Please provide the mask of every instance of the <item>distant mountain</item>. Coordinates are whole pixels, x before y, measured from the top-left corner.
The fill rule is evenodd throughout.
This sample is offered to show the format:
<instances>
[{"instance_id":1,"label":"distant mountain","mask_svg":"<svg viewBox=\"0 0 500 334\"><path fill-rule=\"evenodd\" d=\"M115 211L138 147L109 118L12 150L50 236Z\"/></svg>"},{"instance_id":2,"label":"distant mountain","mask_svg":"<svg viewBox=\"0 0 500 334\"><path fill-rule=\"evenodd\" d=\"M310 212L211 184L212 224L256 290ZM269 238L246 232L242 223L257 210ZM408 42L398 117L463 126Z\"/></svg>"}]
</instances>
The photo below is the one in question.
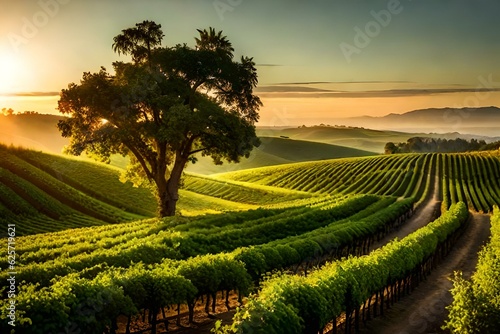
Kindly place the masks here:
<instances>
[{"instance_id":1,"label":"distant mountain","mask_svg":"<svg viewBox=\"0 0 500 334\"><path fill-rule=\"evenodd\" d=\"M500 108L493 106L489 107L473 108L432 108L415 110L401 114L390 114L383 117L371 117L367 116L366 118L373 119L378 119L393 121L408 121L417 122L421 124L426 124L430 122L445 122L456 123L460 121L460 120L470 122L481 124L490 119L500 120Z\"/></svg>"},{"instance_id":2,"label":"distant mountain","mask_svg":"<svg viewBox=\"0 0 500 334\"><path fill-rule=\"evenodd\" d=\"M366 116L350 118L346 120L346 124L374 128L387 129L411 132L429 131L434 133L455 132L488 136L500 136L500 108L493 106L489 107L467 108L433 108L416 110L400 114L391 114L381 117L376 117Z\"/></svg>"}]
</instances>

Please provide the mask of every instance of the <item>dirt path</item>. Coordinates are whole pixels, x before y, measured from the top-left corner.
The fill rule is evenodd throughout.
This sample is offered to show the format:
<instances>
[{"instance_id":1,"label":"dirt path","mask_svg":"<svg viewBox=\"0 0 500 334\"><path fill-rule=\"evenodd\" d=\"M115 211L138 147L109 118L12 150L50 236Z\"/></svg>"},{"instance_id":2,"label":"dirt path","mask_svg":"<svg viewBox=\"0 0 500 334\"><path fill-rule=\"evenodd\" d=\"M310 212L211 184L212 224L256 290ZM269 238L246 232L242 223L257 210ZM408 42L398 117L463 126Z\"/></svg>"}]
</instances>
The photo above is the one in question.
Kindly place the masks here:
<instances>
[{"instance_id":1,"label":"dirt path","mask_svg":"<svg viewBox=\"0 0 500 334\"><path fill-rule=\"evenodd\" d=\"M489 215L473 213L469 221L469 225L463 235L443 263L428 276L427 281L420 283L417 289L387 310L384 316L374 319L367 324L367 328L360 330L364 334L399 334L446 333L440 329L447 315L445 306L450 304L452 299L449 291L453 283L448 279L453 276L453 272L459 270L463 272L465 277L469 278L475 268L477 261L477 253L489 237L490 219Z\"/></svg>"},{"instance_id":2,"label":"dirt path","mask_svg":"<svg viewBox=\"0 0 500 334\"><path fill-rule=\"evenodd\" d=\"M422 227L426 225L440 216L441 202L439 197L440 181L436 171L431 180L432 183L428 193L422 204L417 209L416 213L406 222L405 222L401 228L388 234L379 241L371 245L370 250L371 251L383 246L395 238L401 239Z\"/></svg>"}]
</instances>

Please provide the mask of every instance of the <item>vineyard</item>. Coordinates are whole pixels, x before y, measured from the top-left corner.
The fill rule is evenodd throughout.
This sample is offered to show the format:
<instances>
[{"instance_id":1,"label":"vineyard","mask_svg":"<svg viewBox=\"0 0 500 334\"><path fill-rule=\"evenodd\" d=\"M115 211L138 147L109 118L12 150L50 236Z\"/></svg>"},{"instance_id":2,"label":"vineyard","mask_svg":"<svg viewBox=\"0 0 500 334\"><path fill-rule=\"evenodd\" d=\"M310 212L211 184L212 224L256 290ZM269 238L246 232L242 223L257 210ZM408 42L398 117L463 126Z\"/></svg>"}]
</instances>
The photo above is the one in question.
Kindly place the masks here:
<instances>
[{"instance_id":1,"label":"vineyard","mask_svg":"<svg viewBox=\"0 0 500 334\"><path fill-rule=\"evenodd\" d=\"M150 190L145 188L134 188L130 182L124 183L120 182L121 170L101 164L21 149L16 149L0 146L0 220L6 223L17 223L17 235L27 235L36 233L51 232L71 228L111 224L150 218L156 215L156 201ZM272 202L277 203L315 196L311 194L272 187L259 186L249 187L236 182L220 181L206 177L186 175L185 180L186 186L181 191L181 198L179 206L182 215L189 216L207 213L218 213L227 211L257 209L261 204Z\"/></svg>"},{"instance_id":2,"label":"vineyard","mask_svg":"<svg viewBox=\"0 0 500 334\"><path fill-rule=\"evenodd\" d=\"M453 302L449 307L450 317L446 324L447 328L454 332L465 333L492 333L496 331L500 318L499 286L495 283L500 280L500 212L497 208L491 218L491 237L488 243L480 252L476 271L470 280L465 280L460 272L456 273L454 279L454 285L452 290Z\"/></svg>"},{"instance_id":3,"label":"vineyard","mask_svg":"<svg viewBox=\"0 0 500 334\"><path fill-rule=\"evenodd\" d=\"M394 303L417 287L445 258L467 226L470 211L489 213L500 203L500 160L494 154L405 154L317 161L258 168L209 176L187 174L184 178L180 205L182 216L154 219L155 201L149 190L120 182L120 170L102 165L25 150L0 147L0 219L4 225L15 224L17 234L25 236L16 238L16 330L25 333L137 333L145 330L156 333L195 325L195 317L230 311L234 312L233 321L227 325L216 323L214 331L221 333L282 333L355 332L371 318L381 315ZM481 254L478 268L483 268L470 284L458 277L454 295L473 289L477 299L497 293L493 290L483 291L484 282L494 281L484 269L491 266L498 253L496 238L492 238L490 247ZM441 213L412 232L388 243L384 242L411 220L436 196ZM4 288L1 309L1 333L10 331L7 292ZM453 304L449 329L458 328L460 305ZM493 236L497 232L498 211L493 217ZM9 272L2 271L1 280L9 279ZM5 269L9 265L5 257L0 266ZM496 304L487 308L497 313Z\"/></svg>"}]
</instances>

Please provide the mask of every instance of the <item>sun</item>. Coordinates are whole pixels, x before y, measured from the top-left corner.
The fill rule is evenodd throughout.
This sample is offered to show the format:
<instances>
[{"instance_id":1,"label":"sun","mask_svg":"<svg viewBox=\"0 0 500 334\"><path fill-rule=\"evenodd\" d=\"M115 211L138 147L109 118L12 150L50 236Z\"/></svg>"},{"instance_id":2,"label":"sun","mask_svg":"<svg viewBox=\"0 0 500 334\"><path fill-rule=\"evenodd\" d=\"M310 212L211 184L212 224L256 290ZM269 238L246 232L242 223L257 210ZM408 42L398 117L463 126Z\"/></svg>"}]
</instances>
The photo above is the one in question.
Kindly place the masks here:
<instances>
[{"instance_id":1,"label":"sun","mask_svg":"<svg viewBox=\"0 0 500 334\"><path fill-rule=\"evenodd\" d=\"M11 93L19 89L20 78L22 77L23 67L19 58L11 54L2 51L0 54L0 93Z\"/></svg>"}]
</instances>

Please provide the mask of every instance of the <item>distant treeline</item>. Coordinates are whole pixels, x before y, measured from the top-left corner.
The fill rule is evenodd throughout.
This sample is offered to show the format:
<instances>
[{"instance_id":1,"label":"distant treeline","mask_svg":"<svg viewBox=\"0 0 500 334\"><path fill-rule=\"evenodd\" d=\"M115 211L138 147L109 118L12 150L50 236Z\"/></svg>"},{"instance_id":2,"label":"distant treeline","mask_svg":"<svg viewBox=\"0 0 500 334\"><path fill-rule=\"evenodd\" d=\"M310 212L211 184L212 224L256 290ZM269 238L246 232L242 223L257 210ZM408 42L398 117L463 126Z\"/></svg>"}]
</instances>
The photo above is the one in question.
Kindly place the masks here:
<instances>
[{"instance_id":1,"label":"distant treeline","mask_svg":"<svg viewBox=\"0 0 500 334\"><path fill-rule=\"evenodd\" d=\"M500 145L500 141L487 144L484 140L480 140L472 139L469 141L459 138L455 139L448 139L420 137L412 137L405 142L397 143L389 142L384 146L385 154L406 153L452 153L457 152L478 151L499 149Z\"/></svg>"}]
</instances>

